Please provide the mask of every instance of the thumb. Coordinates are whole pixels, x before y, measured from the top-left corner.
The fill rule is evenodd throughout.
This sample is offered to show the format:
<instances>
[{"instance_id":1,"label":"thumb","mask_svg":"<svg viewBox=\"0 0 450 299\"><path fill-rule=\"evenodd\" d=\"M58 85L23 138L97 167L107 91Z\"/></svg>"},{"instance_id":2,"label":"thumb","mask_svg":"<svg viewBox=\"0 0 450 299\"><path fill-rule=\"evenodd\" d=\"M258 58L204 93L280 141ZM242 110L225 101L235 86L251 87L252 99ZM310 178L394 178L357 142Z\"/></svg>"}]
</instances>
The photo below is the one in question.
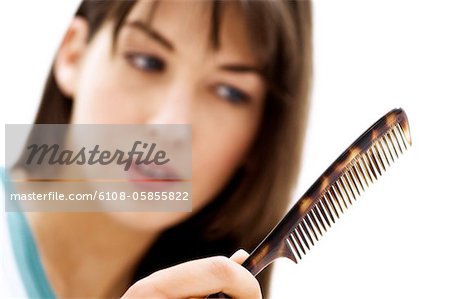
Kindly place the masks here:
<instances>
[{"instance_id":1,"label":"thumb","mask_svg":"<svg viewBox=\"0 0 450 299\"><path fill-rule=\"evenodd\" d=\"M230 258L230 259L239 264L241 264L246 260L249 255L244 249L240 249L234 253Z\"/></svg>"}]
</instances>

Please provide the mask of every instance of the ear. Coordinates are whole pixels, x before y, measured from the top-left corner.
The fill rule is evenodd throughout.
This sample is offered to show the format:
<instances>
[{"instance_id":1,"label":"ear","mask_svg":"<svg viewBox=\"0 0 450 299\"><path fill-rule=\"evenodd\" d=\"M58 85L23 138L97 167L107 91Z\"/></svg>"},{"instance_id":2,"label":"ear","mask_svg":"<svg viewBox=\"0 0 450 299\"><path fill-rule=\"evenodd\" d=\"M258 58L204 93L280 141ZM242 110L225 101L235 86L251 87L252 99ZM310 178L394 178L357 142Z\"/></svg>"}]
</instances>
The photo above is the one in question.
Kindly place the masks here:
<instances>
[{"instance_id":1,"label":"ear","mask_svg":"<svg viewBox=\"0 0 450 299\"><path fill-rule=\"evenodd\" d=\"M84 18L78 17L74 17L57 53L53 69L56 82L59 88L65 96L73 98L76 88L82 59L87 47L88 31L88 23Z\"/></svg>"}]
</instances>

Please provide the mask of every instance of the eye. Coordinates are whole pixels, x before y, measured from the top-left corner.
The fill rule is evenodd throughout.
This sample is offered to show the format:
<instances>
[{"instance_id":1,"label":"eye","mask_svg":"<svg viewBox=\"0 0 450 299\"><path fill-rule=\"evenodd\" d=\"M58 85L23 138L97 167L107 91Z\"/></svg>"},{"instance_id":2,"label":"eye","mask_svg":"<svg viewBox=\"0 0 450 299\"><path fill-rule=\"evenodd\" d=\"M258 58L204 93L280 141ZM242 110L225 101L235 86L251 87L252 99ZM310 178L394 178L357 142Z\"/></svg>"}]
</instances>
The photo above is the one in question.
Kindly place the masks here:
<instances>
[{"instance_id":1,"label":"eye","mask_svg":"<svg viewBox=\"0 0 450 299\"><path fill-rule=\"evenodd\" d=\"M242 104L248 102L251 98L246 94L238 89L227 85L222 84L218 86L217 87L216 91L219 96L234 104Z\"/></svg>"},{"instance_id":2,"label":"eye","mask_svg":"<svg viewBox=\"0 0 450 299\"><path fill-rule=\"evenodd\" d=\"M152 71L163 71L165 67L165 64L163 60L155 56L139 53L127 53L125 56L129 63L134 67L140 70L151 72Z\"/></svg>"}]
</instances>

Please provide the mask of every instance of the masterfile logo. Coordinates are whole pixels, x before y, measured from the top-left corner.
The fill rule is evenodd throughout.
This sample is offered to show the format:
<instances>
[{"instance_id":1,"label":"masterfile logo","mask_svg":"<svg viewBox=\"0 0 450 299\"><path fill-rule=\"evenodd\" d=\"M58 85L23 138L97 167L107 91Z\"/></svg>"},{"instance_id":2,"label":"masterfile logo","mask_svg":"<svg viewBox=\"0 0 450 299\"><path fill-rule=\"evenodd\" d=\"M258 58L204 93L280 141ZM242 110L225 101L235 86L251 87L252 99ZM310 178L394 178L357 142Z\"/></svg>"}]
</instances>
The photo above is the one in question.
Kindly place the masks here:
<instances>
[{"instance_id":1,"label":"masterfile logo","mask_svg":"<svg viewBox=\"0 0 450 299\"><path fill-rule=\"evenodd\" d=\"M191 182L192 172L191 125L95 125L57 124L55 125L6 125L6 158L8 178L14 189L5 191L5 211L15 211L19 209L26 211L191 211Z\"/></svg>"}]
</instances>

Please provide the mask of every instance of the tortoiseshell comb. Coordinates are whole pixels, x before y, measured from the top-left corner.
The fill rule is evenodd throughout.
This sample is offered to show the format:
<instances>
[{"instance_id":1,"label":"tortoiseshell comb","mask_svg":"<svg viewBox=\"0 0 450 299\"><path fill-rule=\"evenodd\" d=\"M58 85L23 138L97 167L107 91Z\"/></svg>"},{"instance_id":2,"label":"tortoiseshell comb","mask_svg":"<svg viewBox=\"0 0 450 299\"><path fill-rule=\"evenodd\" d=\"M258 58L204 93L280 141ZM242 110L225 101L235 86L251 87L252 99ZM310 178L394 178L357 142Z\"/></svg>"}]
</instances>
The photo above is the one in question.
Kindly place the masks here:
<instances>
[{"instance_id":1,"label":"tortoiseshell comb","mask_svg":"<svg viewBox=\"0 0 450 299\"><path fill-rule=\"evenodd\" d=\"M314 183L258 246L254 250L242 265L255 276L276 259L280 257L286 257L297 263L323 234L355 199L372 183L407 149L411 146L411 140L407 116L402 108L394 109L381 118L368 129L336 159ZM222 294L214 294L206 298L229 298Z\"/></svg>"}]
</instances>

